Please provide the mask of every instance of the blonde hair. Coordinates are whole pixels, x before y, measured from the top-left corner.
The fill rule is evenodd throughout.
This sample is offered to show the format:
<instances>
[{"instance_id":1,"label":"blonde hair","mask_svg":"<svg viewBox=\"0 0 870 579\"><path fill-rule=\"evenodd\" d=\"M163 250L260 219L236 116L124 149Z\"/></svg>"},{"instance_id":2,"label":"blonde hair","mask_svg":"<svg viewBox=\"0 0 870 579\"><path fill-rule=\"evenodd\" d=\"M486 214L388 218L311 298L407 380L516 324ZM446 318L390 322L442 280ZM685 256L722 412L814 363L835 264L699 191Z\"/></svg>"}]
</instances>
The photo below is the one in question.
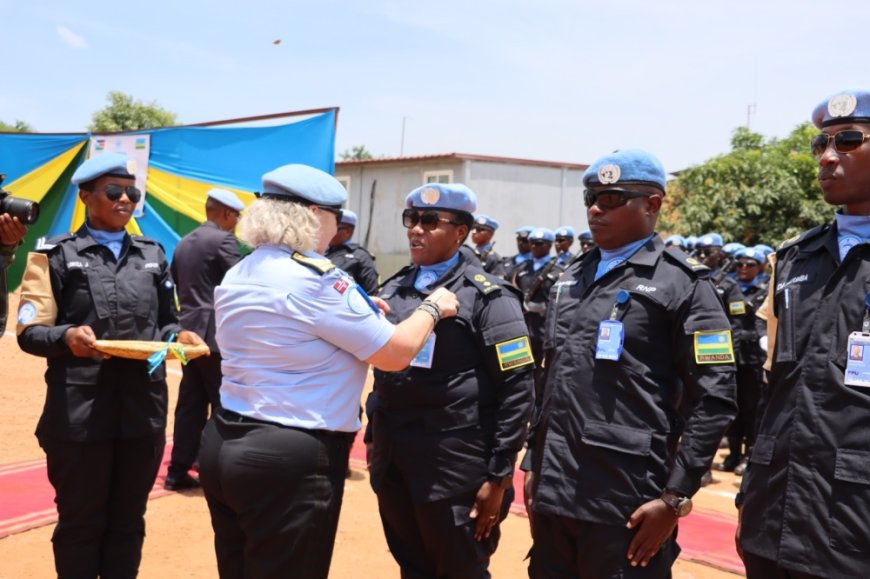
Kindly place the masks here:
<instances>
[{"instance_id":1,"label":"blonde hair","mask_svg":"<svg viewBox=\"0 0 870 579\"><path fill-rule=\"evenodd\" d=\"M320 224L317 217L308 206L299 203L260 198L254 201L242 214L238 227L239 238L250 247L256 248L262 245L284 245L301 252L312 251L316 246Z\"/></svg>"}]
</instances>

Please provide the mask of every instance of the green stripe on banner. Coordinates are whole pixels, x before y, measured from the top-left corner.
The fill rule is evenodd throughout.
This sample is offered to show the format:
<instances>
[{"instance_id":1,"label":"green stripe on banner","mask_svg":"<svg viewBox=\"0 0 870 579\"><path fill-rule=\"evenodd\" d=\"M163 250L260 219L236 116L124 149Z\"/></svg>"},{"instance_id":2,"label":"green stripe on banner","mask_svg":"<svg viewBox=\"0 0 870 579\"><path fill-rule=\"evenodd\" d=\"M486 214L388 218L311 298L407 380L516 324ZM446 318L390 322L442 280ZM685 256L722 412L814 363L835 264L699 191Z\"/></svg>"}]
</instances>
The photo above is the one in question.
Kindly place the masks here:
<instances>
[{"instance_id":1,"label":"green stripe on banner","mask_svg":"<svg viewBox=\"0 0 870 579\"><path fill-rule=\"evenodd\" d=\"M530 350L524 349L517 352L509 354L502 356L502 362L508 362L528 357L530 354Z\"/></svg>"},{"instance_id":2,"label":"green stripe on banner","mask_svg":"<svg viewBox=\"0 0 870 579\"><path fill-rule=\"evenodd\" d=\"M183 237L201 224L183 214L172 209L158 199L156 195L147 195L147 201L151 208L155 210L160 216L180 237Z\"/></svg>"},{"instance_id":3,"label":"green stripe on banner","mask_svg":"<svg viewBox=\"0 0 870 579\"><path fill-rule=\"evenodd\" d=\"M730 349L726 347L717 347L703 346L699 346L698 353L702 355L709 354L730 354Z\"/></svg>"},{"instance_id":4,"label":"green stripe on banner","mask_svg":"<svg viewBox=\"0 0 870 579\"><path fill-rule=\"evenodd\" d=\"M85 155L86 147L82 147L81 151L63 172L45 195L40 203L40 216L35 224L28 226L28 232L21 247L17 250L15 259L7 270L8 290L13 291L20 283L27 261L27 253L35 247L37 239L46 235L69 187L71 177ZM15 312L10 312L10 319L15 320Z\"/></svg>"}]
</instances>

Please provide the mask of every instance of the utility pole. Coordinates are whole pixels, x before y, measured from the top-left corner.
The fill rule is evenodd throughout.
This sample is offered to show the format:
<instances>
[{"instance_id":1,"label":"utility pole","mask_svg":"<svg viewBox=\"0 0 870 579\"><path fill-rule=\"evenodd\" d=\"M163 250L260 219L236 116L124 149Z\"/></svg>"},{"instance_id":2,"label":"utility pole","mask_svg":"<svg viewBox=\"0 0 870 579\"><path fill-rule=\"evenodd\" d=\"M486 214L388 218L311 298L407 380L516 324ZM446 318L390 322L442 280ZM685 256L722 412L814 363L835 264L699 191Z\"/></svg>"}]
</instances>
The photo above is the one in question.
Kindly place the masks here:
<instances>
[{"instance_id":1,"label":"utility pole","mask_svg":"<svg viewBox=\"0 0 870 579\"><path fill-rule=\"evenodd\" d=\"M402 120L401 140L400 147L400 157L404 156L405 129L406 125L406 121L407 117L403 115Z\"/></svg>"}]
</instances>

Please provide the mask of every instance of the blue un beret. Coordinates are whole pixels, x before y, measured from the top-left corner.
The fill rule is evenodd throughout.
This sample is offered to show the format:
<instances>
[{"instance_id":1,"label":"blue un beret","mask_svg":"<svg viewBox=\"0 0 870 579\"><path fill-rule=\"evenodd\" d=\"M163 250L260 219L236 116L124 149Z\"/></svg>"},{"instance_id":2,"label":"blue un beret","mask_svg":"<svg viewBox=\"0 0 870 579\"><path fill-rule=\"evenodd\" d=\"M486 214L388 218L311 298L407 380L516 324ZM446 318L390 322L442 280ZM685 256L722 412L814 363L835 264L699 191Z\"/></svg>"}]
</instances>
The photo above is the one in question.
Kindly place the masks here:
<instances>
[{"instance_id":1,"label":"blue un beret","mask_svg":"<svg viewBox=\"0 0 870 579\"><path fill-rule=\"evenodd\" d=\"M839 93L827 99L816 106L812 114L812 120L817 128L821 128L840 124L863 123L870 123L870 91L862 90L852 90Z\"/></svg>"},{"instance_id":2,"label":"blue un beret","mask_svg":"<svg viewBox=\"0 0 870 579\"><path fill-rule=\"evenodd\" d=\"M294 198L299 198L314 204L330 206L341 206L347 199L347 192L342 184L330 174L310 166L299 164L287 164L267 173L262 176L262 196Z\"/></svg>"},{"instance_id":3,"label":"blue un beret","mask_svg":"<svg viewBox=\"0 0 870 579\"><path fill-rule=\"evenodd\" d=\"M207 194L207 197L213 199L231 209L241 212L244 208L244 204L235 193L224 189L215 188L210 190Z\"/></svg>"},{"instance_id":4,"label":"blue un beret","mask_svg":"<svg viewBox=\"0 0 870 579\"><path fill-rule=\"evenodd\" d=\"M535 230L535 227L526 225L516 229L515 232L516 235L522 237L528 237L531 232Z\"/></svg>"},{"instance_id":5,"label":"blue un beret","mask_svg":"<svg viewBox=\"0 0 870 579\"><path fill-rule=\"evenodd\" d=\"M573 228L569 226L562 226L554 232L556 237L566 237L575 238L575 232Z\"/></svg>"},{"instance_id":6,"label":"blue un beret","mask_svg":"<svg viewBox=\"0 0 870 579\"><path fill-rule=\"evenodd\" d=\"M488 228L494 231L498 229L499 223L494 219L484 214L480 214L474 217L474 224L479 227L483 227Z\"/></svg>"},{"instance_id":7,"label":"blue un beret","mask_svg":"<svg viewBox=\"0 0 870 579\"><path fill-rule=\"evenodd\" d=\"M111 175L131 178L135 178L136 164L135 160L130 158L126 155L121 153L106 152L92 157L83 162L76 170L71 179L72 183L77 185L82 183L86 183L105 175Z\"/></svg>"},{"instance_id":8,"label":"blue un beret","mask_svg":"<svg viewBox=\"0 0 870 579\"><path fill-rule=\"evenodd\" d=\"M756 261L760 264L764 263L766 258L763 252L753 247L749 247L740 250L736 252L734 257L738 259L741 258L745 258L752 259Z\"/></svg>"},{"instance_id":9,"label":"blue un beret","mask_svg":"<svg viewBox=\"0 0 870 579\"><path fill-rule=\"evenodd\" d=\"M542 241L553 242L555 238L553 231L545 228L537 228L529 234L529 240L534 241Z\"/></svg>"},{"instance_id":10,"label":"blue un beret","mask_svg":"<svg viewBox=\"0 0 870 579\"><path fill-rule=\"evenodd\" d=\"M579 234L578 239L583 240L592 240L593 238L590 230L585 230Z\"/></svg>"},{"instance_id":11,"label":"blue un beret","mask_svg":"<svg viewBox=\"0 0 870 579\"><path fill-rule=\"evenodd\" d=\"M765 259L769 254L774 252L774 249L770 246L763 244L758 244L752 247L760 252L764 255Z\"/></svg>"},{"instance_id":12,"label":"blue un beret","mask_svg":"<svg viewBox=\"0 0 870 579\"><path fill-rule=\"evenodd\" d=\"M666 174L660 161L651 154L639 149L624 149L599 158L583 174L582 182L585 187L596 185L613 185L618 186L628 183L637 183L655 186L664 192L666 185Z\"/></svg>"},{"instance_id":13,"label":"blue un beret","mask_svg":"<svg viewBox=\"0 0 870 579\"><path fill-rule=\"evenodd\" d=\"M722 248L722 252L730 256L735 255L739 251L745 248L746 246L742 244L735 242L725 244Z\"/></svg>"},{"instance_id":14,"label":"blue un beret","mask_svg":"<svg viewBox=\"0 0 870 579\"><path fill-rule=\"evenodd\" d=\"M405 204L407 208L428 208L463 212L473 214L477 207L477 199L475 193L465 185L457 183L442 184L438 183L429 183L413 190L405 197Z\"/></svg>"},{"instance_id":15,"label":"blue un beret","mask_svg":"<svg viewBox=\"0 0 870 579\"><path fill-rule=\"evenodd\" d=\"M708 233L698 238L696 242L696 246L714 246L723 247L723 239L721 235L717 233Z\"/></svg>"},{"instance_id":16,"label":"blue un beret","mask_svg":"<svg viewBox=\"0 0 870 579\"><path fill-rule=\"evenodd\" d=\"M349 225L355 227L358 225L358 218L356 214L352 211L348 209L344 209L342 212L342 216L340 220L341 224Z\"/></svg>"},{"instance_id":17,"label":"blue un beret","mask_svg":"<svg viewBox=\"0 0 870 579\"><path fill-rule=\"evenodd\" d=\"M697 245L698 241L698 237L696 236L687 236L686 238L685 236L686 246L688 249L692 249Z\"/></svg>"},{"instance_id":18,"label":"blue un beret","mask_svg":"<svg viewBox=\"0 0 870 579\"><path fill-rule=\"evenodd\" d=\"M681 248L686 248L687 242L686 244L686 240L682 235L675 234L668 237L665 241L665 245L668 246L675 245Z\"/></svg>"}]
</instances>

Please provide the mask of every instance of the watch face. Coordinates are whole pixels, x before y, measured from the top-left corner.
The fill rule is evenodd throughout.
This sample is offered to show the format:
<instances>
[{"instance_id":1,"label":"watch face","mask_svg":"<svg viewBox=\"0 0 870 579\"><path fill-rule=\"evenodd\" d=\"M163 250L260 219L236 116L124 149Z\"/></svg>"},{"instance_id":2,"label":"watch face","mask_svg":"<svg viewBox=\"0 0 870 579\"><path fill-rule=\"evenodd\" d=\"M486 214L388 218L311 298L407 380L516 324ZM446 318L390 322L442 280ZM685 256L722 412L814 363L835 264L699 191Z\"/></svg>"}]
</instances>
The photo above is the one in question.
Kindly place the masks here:
<instances>
[{"instance_id":1,"label":"watch face","mask_svg":"<svg viewBox=\"0 0 870 579\"><path fill-rule=\"evenodd\" d=\"M693 506L692 500L688 498L680 499L675 509L678 517L684 517L688 515L692 510Z\"/></svg>"}]
</instances>

